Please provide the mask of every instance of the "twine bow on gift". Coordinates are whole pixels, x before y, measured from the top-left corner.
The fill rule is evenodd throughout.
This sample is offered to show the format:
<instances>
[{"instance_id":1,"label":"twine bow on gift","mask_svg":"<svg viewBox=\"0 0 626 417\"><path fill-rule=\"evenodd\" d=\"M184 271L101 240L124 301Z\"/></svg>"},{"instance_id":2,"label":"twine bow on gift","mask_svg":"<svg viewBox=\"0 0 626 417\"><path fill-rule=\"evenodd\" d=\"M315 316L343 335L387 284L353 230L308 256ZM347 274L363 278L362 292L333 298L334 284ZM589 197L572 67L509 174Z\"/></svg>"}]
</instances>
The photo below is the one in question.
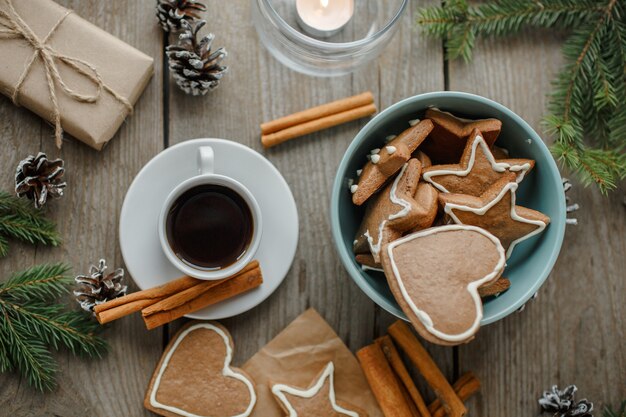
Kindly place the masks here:
<instances>
[{"instance_id":1,"label":"twine bow on gift","mask_svg":"<svg viewBox=\"0 0 626 417\"><path fill-rule=\"evenodd\" d=\"M130 114L133 110L133 106L127 99L121 96L104 83L96 67L83 60L60 53L46 43L72 11L68 10L51 29L44 39L40 39L15 10L11 0L2 0L7 5L6 10L0 10L0 39L22 39L33 48L34 53L27 62L23 71L13 90L12 97L13 102L17 105L20 91L37 57L41 59L46 77L47 85L52 106L52 121L55 126L55 139L57 147L61 148L63 130L61 126L61 114L57 94L57 85L61 87L62 91L71 98L82 103L96 103L100 97L103 89L126 107ZM66 65L93 82L97 91L93 94L82 94L69 87L64 81L59 72L57 61Z\"/></svg>"}]
</instances>

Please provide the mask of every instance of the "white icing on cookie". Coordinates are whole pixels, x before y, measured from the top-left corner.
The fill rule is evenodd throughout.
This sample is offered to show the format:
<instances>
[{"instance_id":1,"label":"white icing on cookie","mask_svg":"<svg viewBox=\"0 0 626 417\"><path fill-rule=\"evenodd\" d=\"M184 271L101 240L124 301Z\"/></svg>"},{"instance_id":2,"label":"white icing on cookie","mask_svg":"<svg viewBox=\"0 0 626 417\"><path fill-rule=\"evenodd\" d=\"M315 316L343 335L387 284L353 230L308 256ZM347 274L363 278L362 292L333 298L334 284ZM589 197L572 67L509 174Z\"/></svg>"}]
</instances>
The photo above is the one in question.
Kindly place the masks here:
<instances>
[{"instance_id":1,"label":"white icing on cookie","mask_svg":"<svg viewBox=\"0 0 626 417\"><path fill-rule=\"evenodd\" d=\"M446 111L444 111L435 106L431 106L430 109L446 114L462 122L467 123L478 121L486 120L488 119L473 119L463 118L455 115L450 112Z\"/></svg>"},{"instance_id":2,"label":"white icing on cookie","mask_svg":"<svg viewBox=\"0 0 626 417\"><path fill-rule=\"evenodd\" d=\"M354 183L354 179L350 178L348 180L348 186L351 187Z\"/></svg>"},{"instance_id":3,"label":"white icing on cookie","mask_svg":"<svg viewBox=\"0 0 626 417\"><path fill-rule=\"evenodd\" d=\"M411 119L413 120L409 120L408 124L412 127L416 125L420 122L420 119Z\"/></svg>"},{"instance_id":4,"label":"white icing on cookie","mask_svg":"<svg viewBox=\"0 0 626 417\"><path fill-rule=\"evenodd\" d=\"M356 184L354 184L350 186L350 190L353 195L358 189L358 185Z\"/></svg>"},{"instance_id":5,"label":"white icing on cookie","mask_svg":"<svg viewBox=\"0 0 626 417\"><path fill-rule=\"evenodd\" d=\"M380 148L374 148L376 149L372 149L370 153L373 154L371 155L378 154L380 152Z\"/></svg>"},{"instance_id":6,"label":"white icing on cookie","mask_svg":"<svg viewBox=\"0 0 626 417\"><path fill-rule=\"evenodd\" d=\"M461 170L445 169L428 171L423 173L422 178L426 181L430 183L440 191L445 193L449 192L444 186L438 183L431 177L435 177L443 175L455 175L461 177L467 176L472 170L475 163L477 149L479 145L491 165L492 169L496 172L504 172L507 170L518 173L516 179L518 183L522 181L525 175L531 167L529 163L525 163L520 165L512 165L502 162L497 162L490 150L483 137L478 134L474 139L471 150L470 158L468 166L465 170Z\"/></svg>"},{"instance_id":7,"label":"white icing on cookie","mask_svg":"<svg viewBox=\"0 0 626 417\"><path fill-rule=\"evenodd\" d=\"M400 180L406 170L408 163L405 163L401 170L394 180L390 194L390 198L391 202L402 207L400 211L391 215L380 223L378 233L378 240L374 245L373 238L367 229L364 235L368 241L372 254L377 255L381 250L383 230L387 221L406 216L409 212L411 208L410 202L400 198L396 195L397 187Z\"/></svg>"},{"instance_id":8,"label":"white icing on cookie","mask_svg":"<svg viewBox=\"0 0 626 417\"><path fill-rule=\"evenodd\" d=\"M387 143L391 141L397 137L397 135L389 135L387 136L386 136L384 140L386 144Z\"/></svg>"},{"instance_id":9,"label":"white icing on cookie","mask_svg":"<svg viewBox=\"0 0 626 417\"><path fill-rule=\"evenodd\" d=\"M321 389L324 385L326 379L329 379L330 388L329 391L329 400L334 411L350 417L360 417L357 412L340 407L337 403L334 386L334 366L333 362L329 362L326 366L320 377L312 387L306 390L301 390L285 384L274 384L271 389L273 394L278 398L287 410L289 412L288 417L298 417L297 411L293 407L287 398L284 393L303 398L311 398L318 394Z\"/></svg>"},{"instance_id":10,"label":"white icing on cookie","mask_svg":"<svg viewBox=\"0 0 626 417\"><path fill-rule=\"evenodd\" d=\"M385 148L386 150L390 155L396 152L397 148L394 146L386 146Z\"/></svg>"},{"instance_id":11,"label":"white icing on cookie","mask_svg":"<svg viewBox=\"0 0 626 417\"><path fill-rule=\"evenodd\" d=\"M377 164L380 160L380 158L381 158L379 154L374 154L372 155L371 156L371 161L373 164Z\"/></svg>"},{"instance_id":12,"label":"white icing on cookie","mask_svg":"<svg viewBox=\"0 0 626 417\"><path fill-rule=\"evenodd\" d=\"M394 241L387 246L387 250L393 274L399 286L402 297L411 310L424 326L428 332L443 340L451 342L461 342L470 338L478 329L483 316L482 303L478 290L479 287L495 278L505 266L505 256L504 249L498 238L487 231L481 228L475 226L461 225L447 225L449 226L434 227L407 236ZM499 260L492 272L481 278L468 284L467 289L471 296L476 306L476 317L470 328L458 334L448 334L436 329L431 317L424 311L417 307L408 293L393 256L393 250L396 246L420 237L452 230L469 230L477 232L483 235L492 241L496 245L499 255Z\"/></svg>"},{"instance_id":13,"label":"white icing on cookie","mask_svg":"<svg viewBox=\"0 0 626 417\"><path fill-rule=\"evenodd\" d=\"M186 336L193 331L200 328L205 328L215 332L221 337L226 348L226 352L222 374L223 376L234 378L243 382L249 390L250 396L250 404L243 413L227 417L246 417L250 416L256 403L256 394L252 382L242 374L234 372L230 367L233 354L229 336L220 328L209 323L199 323L188 328L180 334L174 344L165 357L155 381L150 397L150 403L153 407L163 409L176 414L186 417L206 417L190 413L173 406L166 405L159 403L156 399L157 392L164 372L167 367L172 356L179 345Z\"/></svg>"},{"instance_id":14,"label":"white icing on cookie","mask_svg":"<svg viewBox=\"0 0 626 417\"><path fill-rule=\"evenodd\" d=\"M519 186L518 183L511 182L506 185L495 198L486 205L479 208L474 208L458 204L450 203L446 203L444 207L444 212L449 215L456 224L463 224L452 210L454 209L464 211L472 212L479 215L483 215L491 208L499 202L505 196L507 192L511 192L511 206L510 215L512 219L523 223L532 224L538 226L534 231L511 242L506 254L507 260L511 255L516 244L542 232L547 226L545 222L538 220L526 219L517 214L515 207L516 205L516 196L515 192Z\"/></svg>"},{"instance_id":15,"label":"white icing on cookie","mask_svg":"<svg viewBox=\"0 0 626 417\"><path fill-rule=\"evenodd\" d=\"M362 169L358 169L356 172L357 176L361 176L363 170Z\"/></svg>"},{"instance_id":16,"label":"white icing on cookie","mask_svg":"<svg viewBox=\"0 0 626 417\"><path fill-rule=\"evenodd\" d=\"M373 271L380 272L384 273L384 270L381 268L372 267L367 265L361 264L361 269L364 271Z\"/></svg>"}]
</instances>

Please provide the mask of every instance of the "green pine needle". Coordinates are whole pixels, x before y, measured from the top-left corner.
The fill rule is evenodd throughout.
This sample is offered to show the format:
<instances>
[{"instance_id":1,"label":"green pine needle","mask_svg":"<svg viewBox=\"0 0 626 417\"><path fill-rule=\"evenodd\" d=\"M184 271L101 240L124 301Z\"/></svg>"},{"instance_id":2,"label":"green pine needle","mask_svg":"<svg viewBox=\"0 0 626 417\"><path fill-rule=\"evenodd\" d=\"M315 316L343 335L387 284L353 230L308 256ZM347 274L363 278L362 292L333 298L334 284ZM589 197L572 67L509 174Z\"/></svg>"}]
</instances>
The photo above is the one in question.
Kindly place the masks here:
<instances>
[{"instance_id":1,"label":"green pine needle","mask_svg":"<svg viewBox=\"0 0 626 417\"><path fill-rule=\"evenodd\" d=\"M616 411L614 411L611 407L607 406L604 409L603 413L603 417L626 417L626 400L621 403L620 408Z\"/></svg>"},{"instance_id":2,"label":"green pine needle","mask_svg":"<svg viewBox=\"0 0 626 417\"><path fill-rule=\"evenodd\" d=\"M445 39L448 59L462 58L466 61L471 60L475 39L480 36L504 36L514 34L526 27L566 29L572 32L562 48L566 63L554 82L549 102L549 113L544 119L545 130L556 137L552 152L564 165L578 173L583 184L595 183L604 194L613 189L626 177L626 105L626 8L623 2L611 0L497 0L470 6L466 0L450 0L442 7L423 8L419 13L418 22L427 34Z\"/></svg>"},{"instance_id":3,"label":"green pine needle","mask_svg":"<svg viewBox=\"0 0 626 417\"><path fill-rule=\"evenodd\" d=\"M41 391L52 390L56 385L55 377L57 366L50 353L50 349L58 350L62 347L69 349L72 353L92 357L100 357L107 349L107 343L96 335L99 325L81 311L66 311L63 304L59 304L54 301L67 292L70 280L67 274L68 266L61 264L39 265L15 274L0 285L0 373L17 369L28 381L32 386Z\"/></svg>"},{"instance_id":4,"label":"green pine needle","mask_svg":"<svg viewBox=\"0 0 626 417\"><path fill-rule=\"evenodd\" d=\"M0 257L6 256L8 252L8 238L14 238L32 244L40 244L58 246L61 242L60 236L56 230L56 225L52 222L44 217L43 212L35 209L24 201L3 191L0 191Z\"/></svg>"}]
</instances>

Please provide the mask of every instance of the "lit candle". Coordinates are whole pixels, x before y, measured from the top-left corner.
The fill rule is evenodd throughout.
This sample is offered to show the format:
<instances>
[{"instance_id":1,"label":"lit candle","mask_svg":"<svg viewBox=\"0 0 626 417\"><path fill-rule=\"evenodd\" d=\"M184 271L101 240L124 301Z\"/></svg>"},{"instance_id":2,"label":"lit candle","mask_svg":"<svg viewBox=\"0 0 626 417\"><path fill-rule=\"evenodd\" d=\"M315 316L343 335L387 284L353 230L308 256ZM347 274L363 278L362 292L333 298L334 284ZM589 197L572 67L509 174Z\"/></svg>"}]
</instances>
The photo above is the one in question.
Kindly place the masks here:
<instances>
[{"instance_id":1,"label":"lit candle","mask_svg":"<svg viewBox=\"0 0 626 417\"><path fill-rule=\"evenodd\" d=\"M296 0L296 5L298 21L301 27L309 34L318 37L328 37L337 33L344 27L354 14L354 0Z\"/></svg>"}]
</instances>

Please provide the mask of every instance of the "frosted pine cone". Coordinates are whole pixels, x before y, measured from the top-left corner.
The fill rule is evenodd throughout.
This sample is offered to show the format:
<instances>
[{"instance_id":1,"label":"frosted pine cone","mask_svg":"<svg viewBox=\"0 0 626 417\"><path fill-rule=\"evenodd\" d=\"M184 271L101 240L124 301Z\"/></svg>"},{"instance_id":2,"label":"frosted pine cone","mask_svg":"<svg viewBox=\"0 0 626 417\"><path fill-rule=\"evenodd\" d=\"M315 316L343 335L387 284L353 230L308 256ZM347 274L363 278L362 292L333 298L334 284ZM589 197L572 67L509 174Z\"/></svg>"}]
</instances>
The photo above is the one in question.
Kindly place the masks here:
<instances>
[{"instance_id":1,"label":"frosted pine cone","mask_svg":"<svg viewBox=\"0 0 626 417\"><path fill-rule=\"evenodd\" d=\"M223 59L228 54L223 47L211 52L211 46L214 39L214 34L209 34L198 41L198 32L207 22L203 20L192 22L182 21L183 32L179 36L178 44L167 46L167 55L169 59L169 66L174 78L181 89L188 94L196 95L204 95L218 86L221 79L226 72L228 68L220 64Z\"/></svg>"}]
</instances>

